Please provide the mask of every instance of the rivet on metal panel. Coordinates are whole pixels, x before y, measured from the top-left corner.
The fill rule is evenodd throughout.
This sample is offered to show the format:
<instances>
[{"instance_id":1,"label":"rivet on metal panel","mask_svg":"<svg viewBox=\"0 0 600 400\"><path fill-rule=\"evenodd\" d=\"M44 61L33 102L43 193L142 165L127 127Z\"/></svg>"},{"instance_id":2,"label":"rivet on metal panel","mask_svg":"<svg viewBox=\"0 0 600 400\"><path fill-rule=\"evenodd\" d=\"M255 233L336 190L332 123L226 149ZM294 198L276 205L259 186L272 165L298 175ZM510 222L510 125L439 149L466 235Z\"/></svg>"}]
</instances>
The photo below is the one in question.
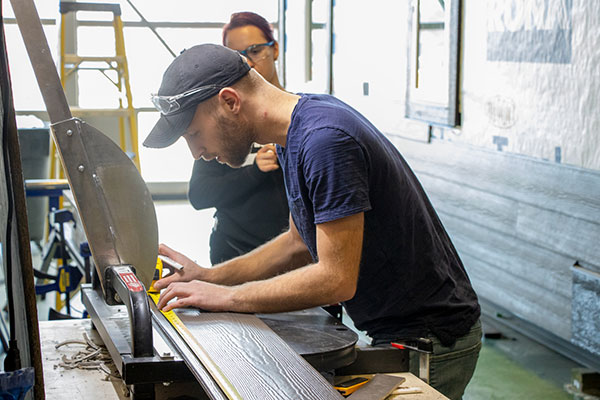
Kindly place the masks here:
<instances>
[{"instance_id":1,"label":"rivet on metal panel","mask_svg":"<svg viewBox=\"0 0 600 400\"><path fill-rule=\"evenodd\" d=\"M76 118L74 120L77 131L80 135L82 132L82 128L81 123L82 121Z\"/></svg>"},{"instance_id":2,"label":"rivet on metal panel","mask_svg":"<svg viewBox=\"0 0 600 400\"><path fill-rule=\"evenodd\" d=\"M84 165L79 165L77 169L78 169L79 172L84 172L85 168Z\"/></svg>"},{"instance_id":3,"label":"rivet on metal panel","mask_svg":"<svg viewBox=\"0 0 600 400\"><path fill-rule=\"evenodd\" d=\"M70 129L69 128L66 132L67 137L68 136L72 136L73 135L73 131Z\"/></svg>"}]
</instances>

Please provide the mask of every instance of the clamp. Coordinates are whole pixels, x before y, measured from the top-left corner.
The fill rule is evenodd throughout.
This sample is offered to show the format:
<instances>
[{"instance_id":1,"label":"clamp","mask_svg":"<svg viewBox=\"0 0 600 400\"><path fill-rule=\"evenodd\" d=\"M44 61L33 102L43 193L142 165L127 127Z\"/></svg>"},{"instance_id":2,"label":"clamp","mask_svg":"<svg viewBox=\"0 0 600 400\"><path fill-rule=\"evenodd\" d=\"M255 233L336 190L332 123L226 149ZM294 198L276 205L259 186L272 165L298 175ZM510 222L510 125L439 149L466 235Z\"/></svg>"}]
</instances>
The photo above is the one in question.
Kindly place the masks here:
<instances>
[{"instance_id":1,"label":"clamp","mask_svg":"<svg viewBox=\"0 0 600 400\"><path fill-rule=\"evenodd\" d=\"M419 337L420 338L412 338L398 339L391 342L391 345L396 348L404 350L405 349L415 351L419 353L419 378L423 380L425 383L429 383L430 357L433 352L433 342L431 339Z\"/></svg>"}]
</instances>

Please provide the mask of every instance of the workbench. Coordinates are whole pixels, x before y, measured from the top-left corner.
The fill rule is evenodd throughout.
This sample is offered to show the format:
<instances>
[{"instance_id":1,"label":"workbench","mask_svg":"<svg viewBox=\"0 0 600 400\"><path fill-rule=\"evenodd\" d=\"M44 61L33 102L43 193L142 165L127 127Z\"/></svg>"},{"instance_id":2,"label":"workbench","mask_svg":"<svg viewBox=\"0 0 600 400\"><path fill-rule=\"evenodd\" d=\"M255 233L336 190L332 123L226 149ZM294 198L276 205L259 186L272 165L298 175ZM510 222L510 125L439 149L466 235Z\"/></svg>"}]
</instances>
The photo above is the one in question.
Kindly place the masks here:
<instances>
[{"instance_id":1,"label":"workbench","mask_svg":"<svg viewBox=\"0 0 600 400\"><path fill-rule=\"evenodd\" d=\"M39 322L44 380L46 399L82 399L91 397L101 399L126 399L125 394L127 389L120 379L105 380L106 374L99 370L66 369L58 366L63 355L71 356L81 349L81 345L66 345L56 350L56 345L66 340L72 339L81 340L85 332L97 345L102 343L96 331L91 329L91 323L89 319L77 319L73 320L43 321Z\"/></svg>"},{"instance_id":2,"label":"workbench","mask_svg":"<svg viewBox=\"0 0 600 400\"><path fill-rule=\"evenodd\" d=\"M56 349L56 345L66 340L82 340L85 332L96 344L103 344L96 331L91 328L91 323L89 319L78 319L76 320L44 321L39 322L46 397L47 400L60 399L113 399L126 400L127 388L120 379L111 378L107 380L106 373L99 370L66 369L58 365L64 355L70 357L82 348L81 344L66 345ZM418 388L422 392L390 396L387 400L442 400L447 398L410 373L399 373L394 375L402 376L406 379L402 387ZM190 395L203 392L196 382L174 384L157 389L156 398L161 399L173 398L182 395ZM111 370L116 373L114 365Z\"/></svg>"}]
</instances>

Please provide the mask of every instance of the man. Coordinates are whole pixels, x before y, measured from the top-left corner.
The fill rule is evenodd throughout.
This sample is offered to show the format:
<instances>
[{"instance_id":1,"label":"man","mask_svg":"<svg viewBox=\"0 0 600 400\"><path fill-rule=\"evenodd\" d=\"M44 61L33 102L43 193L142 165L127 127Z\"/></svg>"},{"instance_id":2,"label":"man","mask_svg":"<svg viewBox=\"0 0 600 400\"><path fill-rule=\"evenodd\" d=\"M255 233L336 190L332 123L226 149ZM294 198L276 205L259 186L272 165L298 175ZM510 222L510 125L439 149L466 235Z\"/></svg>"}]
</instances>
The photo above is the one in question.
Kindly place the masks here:
<instances>
[{"instance_id":1,"label":"man","mask_svg":"<svg viewBox=\"0 0 600 400\"><path fill-rule=\"evenodd\" d=\"M195 161L189 184L188 199L195 209L215 208L214 224L210 239L210 260L213 265L220 263L249 252L288 229L289 212L282 173L277 160L276 150L272 143L258 148L248 156L243 166L239 168L232 168L215 160L207 161L200 159ZM251 12L239 12L231 15L229 23L222 29L223 45L244 54L249 65L269 82L282 90L275 65L279 54L279 46L269 22L259 15Z\"/></svg>"},{"instance_id":2,"label":"man","mask_svg":"<svg viewBox=\"0 0 600 400\"><path fill-rule=\"evenodd\" d=\"M282 312L341 302L358 329L366 331L376 344L388 343L396 338L429 337L435 342L430 371L430 383L450 398L460 398L473 372L481 344L480 311L476 296L456 251L418 181L396 148L365 118L346 104L328 95L297 95L284 92L266 82L235 52L217 45L200 45L189 49L175 59L166 71L158 94L153 101L163 114L143 144L149 147L166 147L183 136L195 158L213 159L236 168L243 164L253 142L277 144L278 159L283 170L291 217L289 230L256 250L210 269L201 268L183 255L161 244L159 251L184 265L184 270L158 281L155 287L163 290L158 306L164 310L180 307L196 307L211 311L258 312Z\"/></svg>"}]
</instances>

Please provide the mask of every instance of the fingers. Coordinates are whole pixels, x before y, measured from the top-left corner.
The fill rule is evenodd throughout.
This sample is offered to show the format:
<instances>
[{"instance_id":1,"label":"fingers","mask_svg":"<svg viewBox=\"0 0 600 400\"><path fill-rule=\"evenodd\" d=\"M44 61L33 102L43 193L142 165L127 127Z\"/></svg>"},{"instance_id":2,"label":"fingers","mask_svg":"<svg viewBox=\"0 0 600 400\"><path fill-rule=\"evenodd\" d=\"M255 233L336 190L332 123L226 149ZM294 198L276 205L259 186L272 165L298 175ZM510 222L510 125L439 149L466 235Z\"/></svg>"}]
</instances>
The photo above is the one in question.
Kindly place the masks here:
<instances>
[{"instance_id":1,"label":"fingers","mask_svg":"<svg viewBox=\"0 0 600 400\"><path fill-rule=\"evenodd\" d=\"M193 291L193 289L189 283L173 283L166 288L161 294L157 307L163 311L166 312L176 308L188 307L193 305L191 302L191 298Z\"/></svg>"},{"instance_id":2,"label":"fingers","mask_svg":"<svg viewBox=\"0 0 600 400\"><path fill-rule=\"evenodd\" d=\"M184 301L183 299L179 299L170 303L169 303L161 309L162 311L167 312L173 309L179 308L183 308L187 306Z\"/></svg>"},{"instance_id":3,"label":"fingers","mask_svg":"<svg viewBox=\"0 0 600 400\"><path fill-rule=\"evenodd\" d=\"M166 289L162 291L157 306L159 309L163 309L173 298L178 297L179 293L179 286L184 285L179 283L171 283Z\"/></svg>"},{"instance_id":4,"label":"fingers","mask_svg":"<svg viewBox=\"0 0 600 400\"><path fill-rule=\"evenodd\" d=\"M257 153L256 159L258 163L260 161L267 162L277 163L277 157L275 153L268 151L270 152L260 154L259 156Z\"/></svg>"},{"instance_id":5,"label":"fingers","mask_svg":"<svg viewBox=\"0 0 600 400\"><path fill-rule=\"evenodd\" d=\"M175 251L166 245L166 244L161 243L159 244L158 253L164 255L165 255L172 258L171 256Z\"/></svg>"},{"instance_id":6,"label":"fingers","mask_svg":"<svg viewBox=\"0 0 600 400\"><path fill-rule=\"evenodd\" d=\"M259 165L259 169L263 172L268 172L276 170L280 167L279 166L278 164L262 164L264 165Z\"/></svg>"},{"instance_id":7,"label":"fingers","mask_svg":"<svg viewBox=\"0 0 600 400\"><path fill-rule=\"evenodd\" d=\"M263 155L269 150L267 146L267 145L260 147L256 153L258 158L259 155Z\"/></svg>"},{"instance_id":8,"label":"fingers","mask_svg":"<svg viewBox=\"0 0 600 400\"><path fill-rule=\"evenodd\" d=\"M268 153L270 152L275 154L276 152L276 147L272 144L267 144L263 146L258 150L257 155L259 154Z\"/></svg>"},{"instance_id":9,"label":"fingers","mask_svg":"<svg viewBox=\"0 0 600 400\"><path fill-rule=\"evenodd\" d=\"M153 285L156 290L160 290L166 287L172 282L174 281L174 278L175 274L172 274L167 277L161 279L155 282L154 285Z\"/></svg>"},{"instance_id":10,"label":"fingers","mask_svg":"<svg viewBox=\"0 0 600 400\"><path fill-rule=\"evenodd\" d=\"M279 168L279 165L275 163L269 162L263 162L257 161L257 166L260 171L265 172L269 172L275 170Z\"/></svg>"},{"instance_id":11,"label":"fingers","mask_svg":"<svg viewBox=\"0 0 600 400\"><path fill-rule=\"evenodd\" d=\"M175 282L170 284L166 289L162 291L156 307L166 312L176 308L187 307L194 307L208 311L236 311L232 308L232 304L234 291L229 287L221 286L199 281L193 281L191 282Z\"/></svg>"},{"instance_id":12,"label":"fingers","mask_svg":"<svg viewBox=\"0 0 600 400\"><path fill-rule=\"evenodd\" d=\"M279 167L275 146L269 144L264 146L257 152L256 161L257 167L263 172L268 172L273 171L278 169Z\"/></svg>"},{"instance_id":13,"label":"fingers","mask_svg":"<svg viewBox=\"0 0 600 400\"><path fill-rule=\"evenodd\" d=\"M256 156L258 161L259 160L267 160L275 162L277 162L277 157L276 150L275 146L268 144L259 149Z\"/></svg>"},{"instance_id":14,"label":"fingers","mask_svg":"<svg viewBox=\"0 0 600 400\"><path fill-rule=\"evenodd\" d=\"M185 261L189 260L189 258L165 245L166 244L160 243L158 253L162 255L164 255L184 265Z\"/></svg>"},{"instance_id":15,"label":"fingers","mask_svg":"<svg viewBox=\"0 0 600 400\"><path fill-rule=\"evenodd\" d=\"M166 289L160 293L159 302L158 300L157 307L162 310L164 306L168 303L169 300L173 298L172 296L170 297L169 298L169 293L170 293L169 289Z\"/></svg>"}]
</instances>

